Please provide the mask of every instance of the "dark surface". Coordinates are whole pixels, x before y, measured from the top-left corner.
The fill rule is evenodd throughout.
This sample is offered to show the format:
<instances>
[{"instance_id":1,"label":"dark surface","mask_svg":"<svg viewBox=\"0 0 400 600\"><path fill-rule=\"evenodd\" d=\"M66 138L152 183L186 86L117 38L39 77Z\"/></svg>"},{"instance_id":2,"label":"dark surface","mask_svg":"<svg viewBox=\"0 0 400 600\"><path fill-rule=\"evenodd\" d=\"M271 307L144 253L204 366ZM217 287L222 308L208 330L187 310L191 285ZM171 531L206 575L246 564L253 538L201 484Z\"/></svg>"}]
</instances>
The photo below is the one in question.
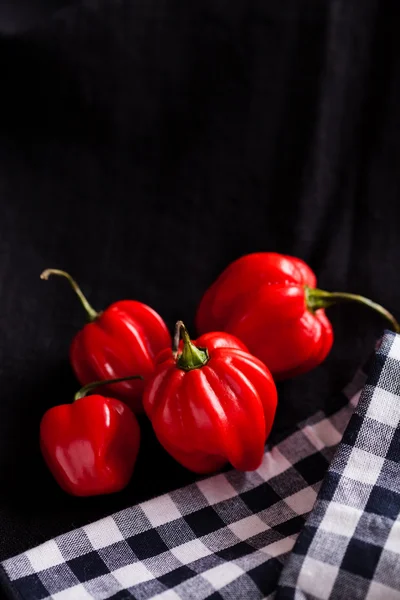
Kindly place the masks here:
<instances>
[{"instance_id":1,"label":"dark surface","mask_svg":"<svg viewBox=\"0 0 400 600\"><path fill-rule=\"evenodd\" d=\"M0 4L0 34L12 35L26 30L39 24L41 20L51 15L56 11L71 5L78 4L77 0L4 0Z\"/></svg>"},{"instance_id":2,"label":"dark surface","mask_svg":"<svg viewBox=\"0 0 400 600\"><path fill-rule=\"evenodd\" d=\"M39 273L46 267L66 268L74 275L99 309L120 298L136 298L156 308L171 326L179 317L193 330L194 311L204 289L231 260L250 251L273 250L301 256L316 270L321 288L358 291L396 310L400 305L399 265L399 158L400 88L397 1L322 0L198 0L184 3L173 0L90 0L42 19L37 27L0 38L1 93L0 102L0 385L0 556L1 560L62 532L195 479L157 446L147 422L143 423L144 438L135 475L127 490L115 496L82 500L68 497L58 489L42 462L38 446L38 429L41 416L49 406L68 401L77 388L68 363L68 345L85 317L64 280L39 281ZM332 393L341 388L369 353L384 324L365 310L348 306L331 309L337 339L329 360L314 372L280 386L280 404L274 436L328 403Z\"/></svg>"}]
</instances>

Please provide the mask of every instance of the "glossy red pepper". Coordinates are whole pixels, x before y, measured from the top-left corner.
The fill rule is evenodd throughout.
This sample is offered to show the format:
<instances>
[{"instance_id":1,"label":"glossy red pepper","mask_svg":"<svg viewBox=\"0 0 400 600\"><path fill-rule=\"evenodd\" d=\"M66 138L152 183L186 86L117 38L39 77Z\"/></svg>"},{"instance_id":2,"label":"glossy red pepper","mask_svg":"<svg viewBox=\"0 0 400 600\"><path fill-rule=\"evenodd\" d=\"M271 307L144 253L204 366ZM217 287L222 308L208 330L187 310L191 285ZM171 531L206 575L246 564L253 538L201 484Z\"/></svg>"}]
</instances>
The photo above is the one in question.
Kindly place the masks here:
<instances>
[{"instance_id":1,"label":"glossy red pepper","mask_svg":"<svg viewBox=\"0 0 400 600\"><path fill-rule=\"evenodd\" d=\"M333 341L333 331L324 309L338 302L354 301L366 304L388 319L395 331L399 331L399 325L392 315L382 307L366 298L354 294L325 292L316 288L316 276L307 264L300 259L275 253L255 253L240 258L229 265L206 292L198 308L196 322L199 333L216 330L226 331L240 338L254 355L264 362L271 371L275 379L285 379L311 370L323 361L330 351Z\"/></svg>"},{"instance_id":2,"label":"glossy red pepper","mask_svg":"<svg viewBox=\"0 0 400 600\"><path fill-rule=\"evenodd\" d=\"M163 320L152 308L138 301L128 300L115 302L102 312L96 312L89 303L76 283L68 273L54 269L48 269L42 273L41 278L46 279L53 274L67 278L86 311L88 322L75 336L70 347L70 362L77 378L81 384L85 385L95 380L102 380L114 378L124 378L132 373L140 373L144 379L154 371L156 355L163 349L171 344L171 337ZM144 381L124 381L110 386L105 390L109 395L125 402L137 413L144 411L141 399L144 386Z\"/></svg>"},{"instance_id":3,"label":"glossy red pepper","mask_svg":"<svg viewBox=\"0 0 400 600\"><path fill-rule=\"evenodd\" d=\"M229 334L209 333L192 342L182 323L178 321L175 348L181 332L184 341L182 352L173 354L169 348L160 354L156 371L146 384L143 400L144 408L152 423L155 432L161 444L175 459L187 468L198 473L208 473L220 469L227 461L240 470L253 470L259 467L263 457L264 445L273 424L277 402L277 391L270 372L261 361L249 354L243 343Z\"/></svg>"},{"instance_id":4,"label":"glossy red pepper","mask_svg":"<svg viewBox=\"0 0 400 600\"><path fill-rule=\"evenodd\" d=\"M96 382L83 388L76 394L74 403L56 406L48 410L43 417L40 426L40 444L42 453L46 463L57 482L64 491L76 496L89 496L113 493L122 490L129 482L135 465L140 443L140 430L136 417L127 405L115 399L96 394L87 396L85 394L104 382Z\"/></svg>"}]
</instances>

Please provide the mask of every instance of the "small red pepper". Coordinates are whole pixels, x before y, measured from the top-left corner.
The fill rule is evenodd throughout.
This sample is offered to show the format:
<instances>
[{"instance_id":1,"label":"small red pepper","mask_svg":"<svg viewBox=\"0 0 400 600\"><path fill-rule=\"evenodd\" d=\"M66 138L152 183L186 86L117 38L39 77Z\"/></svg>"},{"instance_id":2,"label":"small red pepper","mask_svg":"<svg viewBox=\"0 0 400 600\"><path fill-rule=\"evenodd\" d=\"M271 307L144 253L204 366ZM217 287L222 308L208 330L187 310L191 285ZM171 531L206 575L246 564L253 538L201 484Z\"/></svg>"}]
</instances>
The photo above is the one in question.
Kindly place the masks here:
<instances>
[{"instance_id":1,"label":"small red pepper","mask_svg":"<svg viewBox=\"0 0 400 600\"><path fill-rule=\"evenodd\" d=\"M241 257L229 265L206 292L198 308L196 322L199 333L216 330L226 331L240 338L254 355L264 362L271 371L275 379L285 379L311 370L324 360L330 351L333 341L333 329L323 309L339 302L355 301L369 306L386 318L397 333L400 327L396 320L386 309L364 297L346 293L332 293L316 289L316 277L312 270L300 259L275 253L255 253Z\"/></svg>"},{"instance_id":2,"label":"small red pepper","mask_svg":"<svg viewBox=\"0 0 400 600\"><path fill-rule=\"evenodd\" d=\"M49 469L57 482L63 490L74 496L89 496L113 493L122 490L129 482L135 465L140 443L140 430L136 417L126 404L112 398L108 398L97 394L86 396L87 392L107 382L98 381L84 387L76 395L73 403L56 406L48 410L43 416L40 427L40 443L42 454Z\"/></svg>"},{"instance_id":3,"label":"small red pepper","mask_svg":"<svg viewBox=\"0 0 400 600\"><path fill-rule=\"evenodd\" d=\"M175 338L175 353L167 349L158 356L158 367L146 385L143 400L145 410L152 423L156 435L163 446L175 459L187 468L198 473L209 473L220 469L228 461L239 470L253 470L259 467L263 457L265 442L271 430L277 405L277 391L270 372L261 361L249 354L243 343L229 334L210 332L192 343L184 325L178 321ZM180 334L184 340L182 353L177 352Z\"/></svg>"},{"instance_id":4,"label":"small red pepper","mask_svg":"<svg viewBox=\"0 0 400 600\"><path fill-rule=\"evenodd\" d=\"M92 381L119 378L123 382L107 387L106 393L125 402L137 413L143 411L141 398L144 386L144 381L128 381L124 379L133 372L140 373L144 379L154 371L156 355L171 344L171 337L163 320L152 308L138 301L128 300L116 302L101 312L96 312L86 299L78 285L68 273L55 269L46 269L40 277L47 280L52 274L65 277L73 288L86 312L88 323L75 335L70 348L70 362L77 378L83 386Z\"/></svg>"}]
</instances>

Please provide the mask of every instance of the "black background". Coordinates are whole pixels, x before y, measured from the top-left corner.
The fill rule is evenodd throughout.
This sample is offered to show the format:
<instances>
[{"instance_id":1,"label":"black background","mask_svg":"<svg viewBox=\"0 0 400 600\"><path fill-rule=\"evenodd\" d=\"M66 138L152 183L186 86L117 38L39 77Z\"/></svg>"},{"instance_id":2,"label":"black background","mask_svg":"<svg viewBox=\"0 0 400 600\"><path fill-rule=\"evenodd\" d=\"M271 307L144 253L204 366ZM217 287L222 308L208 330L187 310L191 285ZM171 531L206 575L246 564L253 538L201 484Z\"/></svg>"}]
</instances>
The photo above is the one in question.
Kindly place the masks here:
<instances>
[{"instance_id":1,"label":"black background","mask_svg":"<svg viewBox=\"0 0 400 600\"><path fill-rule=\"evenodd\" d=\"M297 255L308 261L318 274L320 288L358 291L400 313L399 257L399 190L400 56L396 0L192 0L88 0L52 14L50 3L37 3L38 13L24 13L22 4L2 9L0 129L0 560L70 529L195 479L171 459L156 444L147 421L143 420L143 442L136 471L129 488L116 496L81 500L61 493L43 464L38 447L39 418L49 406L69 401L77 386L68 363L68 345L85 318L81 308L64 280L39 281L39 273L46 267L66 268L76 277L97 309L118 299L135 298L151 305L164 316L170 328L179 317L193 330L194 311L203 291L231 260L251 251L272 250ZM328 361L312 373L280 385L280 402L274 437L321 407L333 408L330 401L372 349L384 323L366 310L348 306L330 309L337 340Z\"/></svg>"}]
</instances>

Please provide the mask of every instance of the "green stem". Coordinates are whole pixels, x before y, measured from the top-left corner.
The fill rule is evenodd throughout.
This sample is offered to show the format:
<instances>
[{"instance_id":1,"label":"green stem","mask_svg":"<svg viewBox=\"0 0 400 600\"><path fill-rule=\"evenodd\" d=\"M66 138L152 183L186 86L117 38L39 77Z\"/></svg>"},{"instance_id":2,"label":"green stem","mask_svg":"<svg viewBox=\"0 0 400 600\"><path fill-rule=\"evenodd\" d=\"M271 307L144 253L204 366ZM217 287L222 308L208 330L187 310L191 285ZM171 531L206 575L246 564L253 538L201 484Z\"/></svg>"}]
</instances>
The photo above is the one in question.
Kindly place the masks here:
<instances>
[{"instance_id":1,"label":"green stem","mask_svg":"<svg viewBox=\"0 0 400 600\"><path fill-rule=\"evenodd\" d=\"M323 308L327 308L335 304L345 302L354 302L362 304L372 309L386 319L396 333L400 333L400 325L393 315L383 307L367 298L357 294L334 292L327 292L322 290L311 288L305 286L306 294L306 301L308 309L314 312L319 309Z\"/></svg>"},{"instance_id":2,"label":"green stem","mask_svg":"<svg viewBox=\"0 0 400 600\"><path fill-rule=\"evenodd\" d=\"M177 366L185 371L189 371L203 366L208 362L209 358L208 352L206 348L199 348L192 343L190 337L186 328L182 321L178 321L175 327L175 331L173 347L173 355L177 362ZM183 339L184 345L182 353L178 356L179 344L181 338Z\"/></svg>"},{"instance_id":3,"label":"green stem","mask_svg":"<svg viewBox=\"0 0 400 600\"><path fill-rule=\"evenodd\" d=\"M48 280L51 275L61 276L67 279L71 286L74 291L78 297L86 313L88 321L92 322L98 318L99 314L90 304L86 298L78 285L74 279L66 272L61 270L55 269L46 269L41 273L40 278L44 280Z\"/></svg>"},{"instance_id":4,"label":"green stem","mask_svg":"<svg viewBox=\"0 0 400 600\"><path fill-rule=\"evenodd\" d=\"M128 381L136 379L140 379L143 380L143 377L139 375L129 376L128 377L105 380L96 381L88 384L83 387L76 393L74 397L74 401L81 399L94 389L101 386Z\"/></svg>"}]
</instances>

